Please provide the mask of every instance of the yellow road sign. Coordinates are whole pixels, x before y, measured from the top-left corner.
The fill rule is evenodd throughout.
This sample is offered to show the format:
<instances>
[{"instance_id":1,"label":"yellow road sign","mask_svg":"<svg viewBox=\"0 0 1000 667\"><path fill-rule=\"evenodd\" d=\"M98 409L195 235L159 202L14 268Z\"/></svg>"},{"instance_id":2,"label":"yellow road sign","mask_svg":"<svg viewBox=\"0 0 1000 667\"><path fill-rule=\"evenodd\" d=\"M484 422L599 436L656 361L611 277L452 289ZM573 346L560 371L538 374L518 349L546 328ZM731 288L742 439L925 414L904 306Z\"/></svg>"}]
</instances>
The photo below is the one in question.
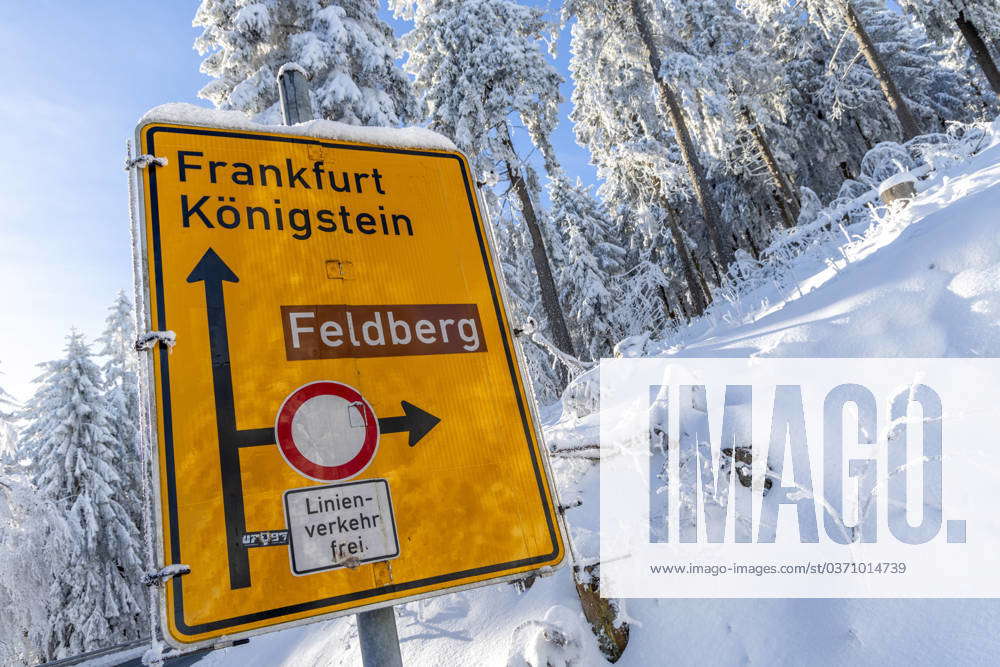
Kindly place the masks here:
<instances>
[{"instance_id":1,"label":"yellow road sign","mask_svg":"<svg viewBox=\"0 0 1000 667\"><path fill-rule=\"evenodd\" d=\"M147 123L136 129L140 151L168 161L142 170L143 268L146 275L148 327L177 332L177 347L155 352L152 363L159 460L159 514L163 565L187 564L191 571L166 585L165 626L172 643L191 644L258 633L266 628L476 585L560 563L564 551L552 490L504 307L497 273L466 160L459 153L378 146L288 134Z\"/></svg>"}]
</instances>

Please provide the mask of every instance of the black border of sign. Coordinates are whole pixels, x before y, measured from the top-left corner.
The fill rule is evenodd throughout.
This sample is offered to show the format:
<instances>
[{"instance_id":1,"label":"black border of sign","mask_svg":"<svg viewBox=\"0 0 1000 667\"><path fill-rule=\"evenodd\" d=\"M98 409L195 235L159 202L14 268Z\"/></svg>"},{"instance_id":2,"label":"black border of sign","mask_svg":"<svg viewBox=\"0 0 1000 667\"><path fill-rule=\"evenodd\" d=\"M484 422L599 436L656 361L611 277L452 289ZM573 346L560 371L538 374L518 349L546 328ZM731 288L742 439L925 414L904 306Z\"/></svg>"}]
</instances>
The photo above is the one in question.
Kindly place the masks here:
<instances>
[{"instance_id":1,"label":"black border of sign","mask_svg":"<svg viewBox=\"0 0 1000 667\"><path fill-rule=\"evenodd\" d=\"M385 492L388 503L389 516L393 531L395 550L393 554L374 557L369 559L354 561L360 564L375 562L383 562L397 558L400 554L400 550L390 490L387 480L380 478L373 478L311 487L305 487L286 490L283 495L290 560L292 573L297 576L301 576L323 571L342 568L348 566L335 564L301 571L296 570L293 532L290 526L288 502L288 497L293 494L336 488L341 488L361 484L367 484L381 482L385 487Z\"/></svg>"},{"instance_id":2,"label":"black border of sign","mask_svg":"<svg viewBox=\"0 0 1000 667\"><path fill-rule=\"evenodd\" d=\"M174 598L174 623L178 631L190 636L313 610L347 602L352 602L484 574L497 573L548 561L560 554L554 518L546 498L545 486L523 395L518 384L517 367L508 338L495 280L465 161L460 155L452 153L346 144L305 137L294 137L272 134L172 126L166 123L147 127L145 131L145 153L155 155L155 134L160 133L211 136L314 145L325 148L403 154L456 160L461 172L498 323L502 342L540 497L545 515L552 549L549 553L518 560L364 590L188 626L183 617L183 578L175 577L171 581ZM168 349L158 345L161 374L164 442L163 454L167 472L167 492L170 532L170 557L172 563L182 563L177 512L177 494L174 459ZM168 331L165 313L158 196L156 180L157 168L148 169L150 221L154 259L154 280L156 288L157 330Z\"/></svg>"}]
</instances>

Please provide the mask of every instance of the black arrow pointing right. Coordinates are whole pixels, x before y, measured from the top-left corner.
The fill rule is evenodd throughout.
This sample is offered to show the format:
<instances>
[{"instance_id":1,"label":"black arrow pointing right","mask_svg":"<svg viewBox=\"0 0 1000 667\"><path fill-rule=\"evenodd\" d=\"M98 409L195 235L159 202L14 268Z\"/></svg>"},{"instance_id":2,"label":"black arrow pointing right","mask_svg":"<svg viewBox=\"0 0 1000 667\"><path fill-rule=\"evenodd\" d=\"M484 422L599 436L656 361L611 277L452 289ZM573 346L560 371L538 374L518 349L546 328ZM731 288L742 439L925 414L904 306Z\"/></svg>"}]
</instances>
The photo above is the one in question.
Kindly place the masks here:
<instances>
[{"instance_id":1,"label":"black arrow pointing right","mask_svg":"<svg viewBox=\"0 0 1000 667\"><path fill-rule=\"evenodd\" d=\"M440 422L439 418L406 401L401 401L401 405L404 411L404 415L395 417L379 418L378 423L381 434L408 432L409 436L408 445L413 447L431 430Z\"/></svg>"}]
</instances>

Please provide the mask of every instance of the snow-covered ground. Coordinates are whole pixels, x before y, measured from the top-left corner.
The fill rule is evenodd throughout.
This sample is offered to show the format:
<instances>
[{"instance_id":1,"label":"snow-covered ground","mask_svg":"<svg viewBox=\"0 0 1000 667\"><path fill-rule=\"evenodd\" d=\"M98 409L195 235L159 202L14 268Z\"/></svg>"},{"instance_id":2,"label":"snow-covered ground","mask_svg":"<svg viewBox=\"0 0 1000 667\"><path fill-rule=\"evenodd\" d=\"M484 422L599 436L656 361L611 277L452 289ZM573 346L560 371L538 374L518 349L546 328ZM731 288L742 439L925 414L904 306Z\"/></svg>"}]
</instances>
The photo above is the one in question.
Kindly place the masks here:
<instances>
[{"instance_id":1,"label":"snow-covered ground","mask_svg":"<svg viewBox=\"0 0 1000 667\"><path fill-rule=\"evenodd\" d=\"M993 145L962 166L939 172L920 186L921 193L906 209L894 211L865 229L849 228L854 239L821 263L812 255L791 266L798 287L785 294L777 287L737 306L725 320L716 312L662 342L642 345L644 353L720 356L1000 356L1000 145ZM631 641L619 665L806 664L994 664L1000 649L1000 600L738 600L633 600L623 606L632 627ZM505 584L435 598L396 608L403 658L406 665L545 665L537 656L550 648L538 643L543 622L559 627L571 640L560 656L584 665L605 665L581 613L568 566L523 592ZM198 664L247 667L281 665L360 665L356 626L351 617L254 638L249 644L212 653ZM553 463L563 503L583 502L566 513L576 554L585 561L597 556L598 477L592 449L556 457ZM599 414L578 418L549 409L545 431L550 448L596 445ZM559 652L547 654L552 665L561 664Z\"/></svg>"}]
</instances>

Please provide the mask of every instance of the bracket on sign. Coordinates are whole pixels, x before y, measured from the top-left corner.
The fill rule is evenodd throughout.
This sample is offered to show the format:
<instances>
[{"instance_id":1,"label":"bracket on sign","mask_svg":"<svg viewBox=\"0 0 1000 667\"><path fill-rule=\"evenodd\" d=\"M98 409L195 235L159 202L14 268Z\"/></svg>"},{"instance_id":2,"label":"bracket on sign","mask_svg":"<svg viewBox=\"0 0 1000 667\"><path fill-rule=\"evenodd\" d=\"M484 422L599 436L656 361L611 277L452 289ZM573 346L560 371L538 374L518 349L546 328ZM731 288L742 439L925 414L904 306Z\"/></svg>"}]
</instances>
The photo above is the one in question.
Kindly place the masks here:
<instances>
[{"instance_id":1,"label":"bracket on sign","mask_svg":"<svg viewBox=\"0 0 1000 667\"><path fill-rule=\"evenodd\" d=\"M147 154L143 154L133 158L127 158L124 163L124 169L127 171L136 168L144 169L151 165L158 166L165 166L169 163L167 158Z\"/></svg>"},{"instance_id":2,"label":"bracket on sign","mask_svg":"<svg viewBox=\"0 0 1000 667\"><path fill-rule=\"evenodd\" d=\"M138 352L151 350L158 342L169 348L173 348L176 344L176 333L172 331L150 331L137 339L134 344L134 349Z\"/></svg>"},{"instance_id":3,"label":"bracket on sign","mask_svg":"<svg viewBox=\"0 0 1000 667\"><path fill-rule=\"evenodd\" d=\"M173 564L165 567L159 571L149 572L144 574L141 581L144 585L149 587L154 586L162 587L166 582L175 577L182 576L191 572L190 566L183 564Z\"/></svg>"}]
</instances>

